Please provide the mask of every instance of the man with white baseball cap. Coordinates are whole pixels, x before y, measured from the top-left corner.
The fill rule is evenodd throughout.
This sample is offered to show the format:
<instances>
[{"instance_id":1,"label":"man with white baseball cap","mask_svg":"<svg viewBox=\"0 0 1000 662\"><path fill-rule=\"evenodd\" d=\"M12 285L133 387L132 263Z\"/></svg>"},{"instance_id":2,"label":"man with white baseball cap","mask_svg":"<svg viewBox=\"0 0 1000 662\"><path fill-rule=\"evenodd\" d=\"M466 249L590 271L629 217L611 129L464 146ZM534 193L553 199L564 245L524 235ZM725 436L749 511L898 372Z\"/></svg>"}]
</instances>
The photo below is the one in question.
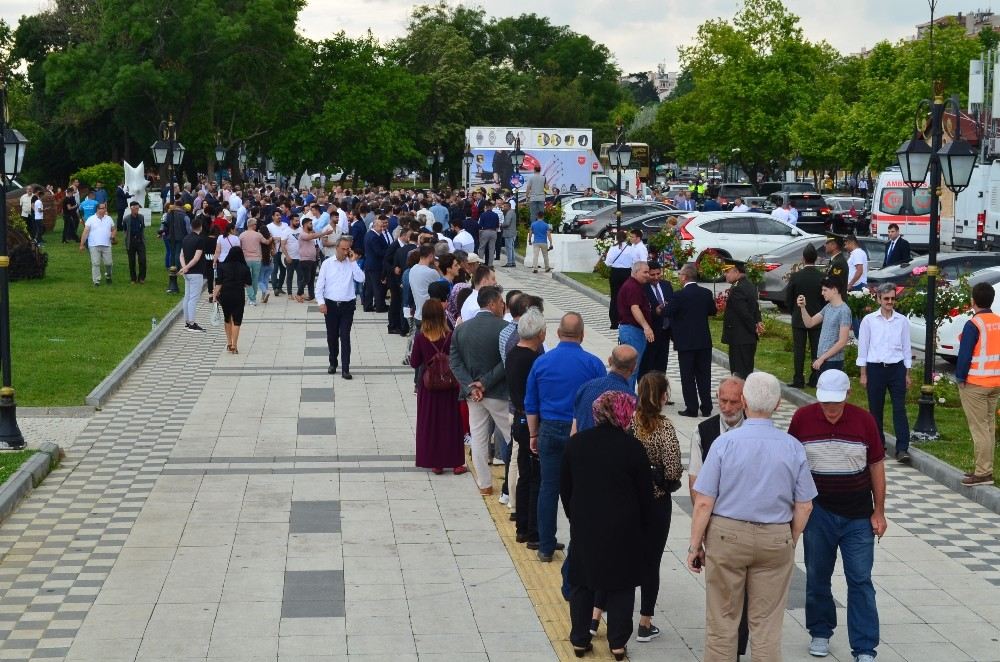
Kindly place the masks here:
<instances>
[{"instance_id":1,"label":"man with white baseball cap","mask_svg":"<svg viewBox=\"0 0 1000 662\"><path fill-rule=\"evenodd\" d=\"M831 369L820 374L816 394L818 402L798 409L792 419L788 432L803 444L818 492L812 513L803 535L807 579L806 626L812 638L809 647L810 656L823 657L829 654L829 641L837 624L836 609L831 588L831 579L839 548L847 582L847 630L855 662L874 662L879 638L879 621L871 573L873 565L875 536L881 538L887 527L884 511L886 484L884 464L885 453L877 424L869 412L846 402L851 383L848 375L841 370Z\"/></svg>"}]
</instances>

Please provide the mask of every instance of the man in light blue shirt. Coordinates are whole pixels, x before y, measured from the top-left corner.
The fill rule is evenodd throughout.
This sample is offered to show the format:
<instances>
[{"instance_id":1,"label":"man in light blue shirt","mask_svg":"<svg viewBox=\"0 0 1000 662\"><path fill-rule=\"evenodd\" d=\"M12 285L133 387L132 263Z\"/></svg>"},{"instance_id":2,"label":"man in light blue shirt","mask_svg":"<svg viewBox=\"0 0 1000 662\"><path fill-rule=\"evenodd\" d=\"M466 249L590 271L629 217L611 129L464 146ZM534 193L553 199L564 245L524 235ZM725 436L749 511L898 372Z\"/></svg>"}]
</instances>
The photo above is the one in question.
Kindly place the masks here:
<instances>
[{"instance_id":1,"label":"man in light blue shirt","mask_svg":"<svg viewBox=\"0 0 1000 662\"><path fill-rule=\"evenodd\" d=\"M441 203L440 199L436 199L434 203L429 210L434 217L435 221L441 223L442 227L448 227L450 215L448 208Z\"/></svg>"},{"instance_id":2,"label":"man in light blue shirt","mask_svg":"<svg viewBox=\"0 0 1000 662\"><path fill-rule=\"evenodd\" d=\"M538 558L544 562L551 562L554 551L563 547L556 542L556 521L561 467L564 449L569 438L574 414L573 407L575 394L581 385L590 380L605 375L604 364L600 359L582 348L584 333L584 322L579 313L569 312L562 317L558 330L559 345L536 360L528 377L525 398L525 408L529 430L531 451L539 454L541 479L538 500Z\"/></svg>"},{"instance_id":3,"label":"man in light blue shirt","mask_svg":"<svg viewBox=\"0 0 1000 662\"><path fill-rule=\"evenodd\" d=\"M749 588L748 611L753 659L781 659L782 624L797 542L808 520L817 491L802 444L788 434L776 429L771 418L780 403L780 387L776 376L756 371L745 380L742 399L747 418L743 425L716 438L694 485L695 500L687 565L694 572L701 573L703 563L707 569L705 659L731 660L736 658L741 610L731 608L734 595L741 595Z\"/></svg>"}]
</instances>

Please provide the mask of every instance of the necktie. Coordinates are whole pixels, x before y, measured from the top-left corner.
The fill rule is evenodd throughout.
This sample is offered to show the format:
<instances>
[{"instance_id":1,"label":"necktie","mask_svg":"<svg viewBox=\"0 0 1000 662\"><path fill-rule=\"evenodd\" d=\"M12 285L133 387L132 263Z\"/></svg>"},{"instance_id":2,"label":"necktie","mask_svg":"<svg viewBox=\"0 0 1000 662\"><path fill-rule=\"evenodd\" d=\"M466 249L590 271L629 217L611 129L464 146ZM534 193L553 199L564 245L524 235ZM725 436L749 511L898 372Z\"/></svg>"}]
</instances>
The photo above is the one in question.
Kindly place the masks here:
<instances>
[{"instance_id":1,"label":"necktie","mask_svg":"<svg viewBox=\"0 0 1000 662\"><path fill-rule=\"evenodd\" d=\"M887 253L887 257L891 255L894 249L895 241L894 239L889 245Z\"/></svg>"}]
</instances>

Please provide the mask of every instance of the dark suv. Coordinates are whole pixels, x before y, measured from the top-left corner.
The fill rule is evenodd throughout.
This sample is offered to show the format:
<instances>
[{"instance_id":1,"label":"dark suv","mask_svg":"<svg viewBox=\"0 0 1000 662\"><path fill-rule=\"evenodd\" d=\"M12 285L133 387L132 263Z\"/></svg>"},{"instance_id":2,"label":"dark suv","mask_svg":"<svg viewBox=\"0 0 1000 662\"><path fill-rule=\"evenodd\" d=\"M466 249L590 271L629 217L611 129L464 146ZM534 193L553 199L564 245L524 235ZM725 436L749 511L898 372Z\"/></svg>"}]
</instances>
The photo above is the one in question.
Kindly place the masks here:
<instances>
[{"instance_id":1,"label":"dark suv","mask_svg":"<svg viewBox=\"0 0 1000 662\"><path fill-rule=\"evenodd\" d=\"M784 205L787 199L798 212L797 226L810 233L819 234L830 231L833 218L831 209L823 196L814 192L798 193L779 192L768 195L765 211L770 211Z\"/></svg>"},{"instance_id":2,"label":"dark suv","mask_svg":"<svg viewBox=\"0 0 1000 662\"><path fill-rule=\"evenodd\" d=\"M769 196L774 193L779 192L800 193L817 192L815 186L809 182L790 182L773 181L760 183L758 187L758 194L762 196Z\"/></svg>"}]
</instances>

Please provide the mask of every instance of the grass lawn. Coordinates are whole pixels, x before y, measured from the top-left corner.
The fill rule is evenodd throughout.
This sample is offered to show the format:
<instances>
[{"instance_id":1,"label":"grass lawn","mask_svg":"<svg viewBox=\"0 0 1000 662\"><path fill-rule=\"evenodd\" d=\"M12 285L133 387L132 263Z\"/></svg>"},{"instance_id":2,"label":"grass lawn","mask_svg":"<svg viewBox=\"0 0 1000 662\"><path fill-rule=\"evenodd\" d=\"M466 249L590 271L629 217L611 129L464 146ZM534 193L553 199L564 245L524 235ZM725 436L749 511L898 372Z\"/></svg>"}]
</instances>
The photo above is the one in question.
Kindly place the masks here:
<instances>
[{"instance_id":1,"label":"grass lawn","mask_svg":"<svg viewBox=\"0 0 1000 662\"><path fill-rule=\"evenodd\" d=\"M4 482L21 467L21 465L38 451L32 450L21 450L23 451L7 452L0 454L0 485Z\"/></svg>"},{"instance_id":2,"label":"grass lawn","mask_svg":"<svg viewBox=\"0 0 1000 662\"><path fill-rule=\"evenodd\" d=\"M55 229L45 235L49 261L45 279L11 282L10 295L13 384L19 406L83 406L85 397L135 346L150 330L151 318L161 319L181 298L165 294L167 275L164 265L165 246L154 234L159 223L158 215L154 215L153 226L146 229L148 268L146 284L130 285L127 258L122 235L113 250L113 284L94 287L91 280L89 253L78 251L78 244L61 244L62 221L58 221Z\"/></svg>"},{"instance_id":3,"label":"grass lawn","mask_svg":"<svg viewBox=\"0 0 1000 662\"><path fill-rule=\"evenodd\" d=\"M914 446L963 471L971 471L973 467L973 449L966 418L958 400L957 394L944 391L938 394L946 397L946 403L935 406L935 416L940 436L939 441L915 443ZM759 342L755 360L755 368L775 375L783 383L791 382L793 375L791 358L793 345L790 326L775 319L767 319L765 334ZM852 366L857 353L850 347L847 368L856 386L849 395L849 402L867 410L868 406L866 393L857 382L857 369ZM567 273L563 274L604 294L609 294L609 282L597 273ZM915 383L908 393L907 403L908 417L911 427L916 420L918 408L919 383ZM726 346L721 341L722 326L721 315L710 323L715 347L725 350ZM893 430L890 400L886 397L884 423L887 433ZM911 373L914 382L922 382L922 372L918 365ZM995 464L1000 467L1000 445L995 452ZM815 396L815 389L806 386L803 391ZM726 286L721 284L716 288L720 291ZM1000 486L1000 479L994 482Z\"/></svg>"}]
</instances>

